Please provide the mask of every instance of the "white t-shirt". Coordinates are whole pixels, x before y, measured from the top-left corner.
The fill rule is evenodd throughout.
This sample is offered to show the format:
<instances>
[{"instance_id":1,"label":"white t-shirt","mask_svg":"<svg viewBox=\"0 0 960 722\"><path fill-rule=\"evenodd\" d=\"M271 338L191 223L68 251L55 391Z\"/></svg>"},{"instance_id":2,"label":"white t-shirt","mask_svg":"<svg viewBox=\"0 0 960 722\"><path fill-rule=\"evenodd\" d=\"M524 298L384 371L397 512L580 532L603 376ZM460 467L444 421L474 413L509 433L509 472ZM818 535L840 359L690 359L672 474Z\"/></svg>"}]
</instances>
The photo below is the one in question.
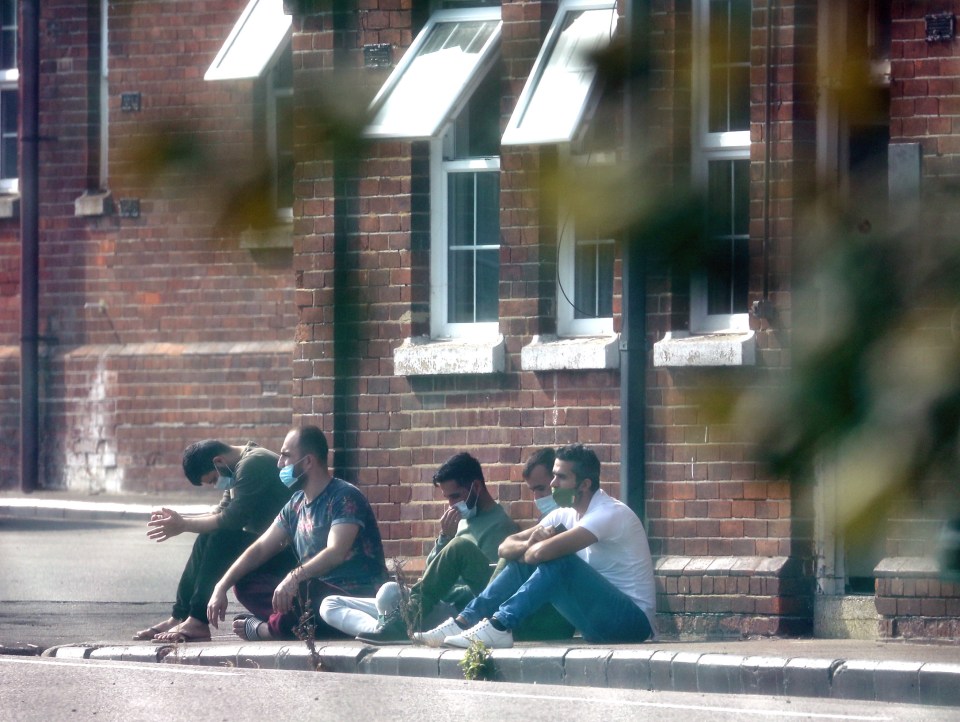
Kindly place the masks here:
<instances>
[{"instance_id":1,"label":"white t-shirt","mask_svg":"<svg viewBox=\"0 0 960 722\"><path fill-rule=\"evenodd\" d=\"M628 506L606 494L603 490L598 490L592 497L586 513L578 520L576 509L564 508L553 510L540 521L541 526L563 524L568 530L582 525L599 540L576 553L580 557L619 590L628 596L643 611L654 629L656 606L656 596L653 565L646 534L640 519Z\"/></svg>"}]
</instances>

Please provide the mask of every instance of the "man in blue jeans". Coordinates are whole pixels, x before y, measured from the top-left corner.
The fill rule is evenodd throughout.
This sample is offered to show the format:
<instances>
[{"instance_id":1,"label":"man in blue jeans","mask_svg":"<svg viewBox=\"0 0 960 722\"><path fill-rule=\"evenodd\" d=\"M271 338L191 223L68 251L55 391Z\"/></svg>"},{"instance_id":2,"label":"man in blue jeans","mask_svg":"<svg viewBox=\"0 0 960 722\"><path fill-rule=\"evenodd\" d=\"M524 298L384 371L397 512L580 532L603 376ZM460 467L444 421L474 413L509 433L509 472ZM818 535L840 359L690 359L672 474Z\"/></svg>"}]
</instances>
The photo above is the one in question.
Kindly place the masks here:
<instances>
[{"instance_id":1,"label":"man in blue jeans","mask_svg":"<svg viewBox=\"0 0 960 722\"><path fill-rule=\"evenodd\" d=\"M580 444L559 448L553 468L552 494L560 507L546 515L537 526L506 538L498 553L510 563L458 616L427 632L414 635L414 641L433 646L469 647L476 640L491 648L512 647L514 628L545 604L551 603L589 642L642 642L654 636L655 590L652 559L643 525L631 508L607 495L599 487L600 463L595 453Z\"/></svg>"}]
</instances>

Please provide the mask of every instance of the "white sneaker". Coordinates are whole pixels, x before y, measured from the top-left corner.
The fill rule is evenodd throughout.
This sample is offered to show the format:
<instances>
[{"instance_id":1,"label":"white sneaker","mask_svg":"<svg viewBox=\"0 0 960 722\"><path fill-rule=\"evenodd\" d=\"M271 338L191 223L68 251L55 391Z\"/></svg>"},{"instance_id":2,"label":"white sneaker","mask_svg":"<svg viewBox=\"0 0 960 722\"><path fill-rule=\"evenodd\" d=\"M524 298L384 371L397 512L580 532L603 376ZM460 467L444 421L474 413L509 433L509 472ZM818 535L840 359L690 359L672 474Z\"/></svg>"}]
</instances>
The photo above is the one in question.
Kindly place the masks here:
<instances>
[{"instance_id":1,"label":"white sneaker","mask_svg":"<svg viewBox=\"0 0 960 722\"><path fill-rule=\"evenodd\" d=\"M424 644L431 647L440 647L447 637L460 634L463 630L458 626L452 616L443 623L431 630L424 632L414 633L412 637L415 643Z\"/></svg>"},{"instance_id":2,"label":"white sneaker","mask_svg":"<svg viewBox=\"0 0 960 722\"><path fill-rule=\"evenodd\" d=\"M511 630L499 631L486 618L469 629L453 636L448 637L443 641L444 646L462 648L469 648L472 642L479 641L489 648L512 648L514 641Z\"/></svg>"}]
</instances>

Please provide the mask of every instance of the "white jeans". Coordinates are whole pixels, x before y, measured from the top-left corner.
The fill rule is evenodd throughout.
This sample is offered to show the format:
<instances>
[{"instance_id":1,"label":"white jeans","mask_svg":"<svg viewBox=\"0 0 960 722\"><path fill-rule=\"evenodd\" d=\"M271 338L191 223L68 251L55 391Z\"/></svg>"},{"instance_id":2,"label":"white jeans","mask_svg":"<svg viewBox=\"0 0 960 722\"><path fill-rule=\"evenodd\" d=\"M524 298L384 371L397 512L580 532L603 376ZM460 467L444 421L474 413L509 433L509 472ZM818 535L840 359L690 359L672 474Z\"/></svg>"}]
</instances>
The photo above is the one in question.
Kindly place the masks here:
<instances>
[{"instance_id":1,"label":"white jeans","mask_svg":"<svg viewBox=\"0 0 960 722\"><path fill-rule=\"evenodd\" d=\"M396 582L387 582L381 586L375 598L365 598L334 595L325 598L321 603L319 611L322 619L331 626L351 636L356 636L373 632L378 628L378 615L388 615L399 608L402 589Z\"/></svg>"}]
</instances>

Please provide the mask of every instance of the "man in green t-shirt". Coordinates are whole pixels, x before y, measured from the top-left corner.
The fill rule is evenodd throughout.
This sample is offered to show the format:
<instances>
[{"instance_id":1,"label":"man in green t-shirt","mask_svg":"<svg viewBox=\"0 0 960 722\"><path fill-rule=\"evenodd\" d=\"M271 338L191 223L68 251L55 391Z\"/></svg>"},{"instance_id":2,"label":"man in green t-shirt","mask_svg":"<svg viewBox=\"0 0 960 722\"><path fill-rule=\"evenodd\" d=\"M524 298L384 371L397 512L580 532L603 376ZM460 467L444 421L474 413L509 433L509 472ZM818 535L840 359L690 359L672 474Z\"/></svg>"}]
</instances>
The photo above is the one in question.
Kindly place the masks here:
<instances>
[{"instance_id":1,"label":"man in green t-shirt","mask_svg":"<svg viewBox=\"0 0 960 722\"><path fill-rule=\"evenodd\" d=\"M176 643L210 640L210 628L206 610L214 586L228 568L272 523L293 492L280 481L277 454L250 442L240 447L215 439L209 439L189 445L184 451L182 463L185 477L195 486L215 486L224 492L221 502L208 513L185 515L166 507L153 512L148 523L148 537L159 543L185 532L197 534L190 557L182 573L170 617L134 635L134 640ZM296 566L296 558L288 551L272 560L270 565L238 583L238 587L275 582Z\"/></svg>"},{"instance_id":2,"label":"man in green t-shirt","mask_svg":"<svg viewBox=\"0 0 960 722\"><path fill-rule=\"evenodd\" d=\"M487 488L479 461L468 453L461 452L448 459L433 476L433 483L447 501L448 507L439 520L440 533L428 557L423 577L411 587L404 611L399 609L403 589L395 582L388 582L381 587L375 599L337 596L329 597L321 604L320 613L325 622L363 641L377 644L408 642L406 619L419 628L427 628L435 616L448 615L451 609L460 609L488 583L498 558L498 548L501 542L519 529L506 512L491 496ZM385 615L379 610L392 610Z\"/></svg>"}]
</instances>

